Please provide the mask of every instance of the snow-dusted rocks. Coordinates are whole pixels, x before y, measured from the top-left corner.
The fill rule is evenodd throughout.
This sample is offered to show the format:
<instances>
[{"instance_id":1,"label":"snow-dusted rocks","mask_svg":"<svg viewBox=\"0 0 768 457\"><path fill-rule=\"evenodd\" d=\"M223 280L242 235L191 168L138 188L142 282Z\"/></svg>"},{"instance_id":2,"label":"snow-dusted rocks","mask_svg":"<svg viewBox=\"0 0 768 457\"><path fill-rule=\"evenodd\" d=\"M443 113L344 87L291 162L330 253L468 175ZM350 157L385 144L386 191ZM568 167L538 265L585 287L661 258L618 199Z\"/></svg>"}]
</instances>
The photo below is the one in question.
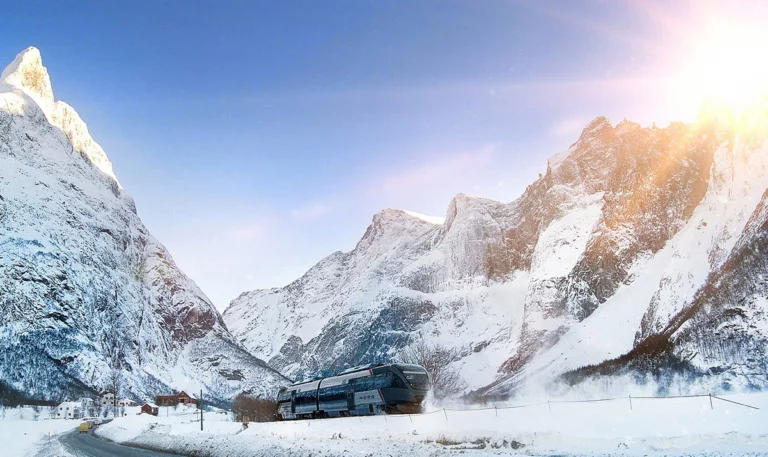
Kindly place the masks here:
<instances>
[{"instance_id":1,"label":"snow-dusted rocks","mask_svg":"<svg viewBox=\"0 0 768 457\"><path fill-rule=\"evenodd\" d=\"M22 92L31 98L42 111L50 123L60 128L69 138L73 148L87 158L100 170L117 183L117 179L113 172L111 163L102 148L93 139L90 135L86 125L72 107L62 101L55 101L50 79L46 68L43 64L39 50L33 47L29 47L18 54L14 60L2 73L0 77L0 84L6 84Z\"/></svg>"},{"instance_id":2,"label":"snow-dusted rocks","mask_svg":"<svg viewBox=\"0 0 768 457\"><path fill-rule=\"evenodd\" d=\"M51 399L104 388L111 369L117 367L123 374L124 396L144 398L170 388L204 389L223 399L243 387L269 391L281 383L281 377L235 343L214 307L192 280L179 270L168 252L143 226L132 201L118 183L106 154L91 137L84 122L68 104L54 100L50 80L36 48L25 49L2 74L0 98L0 387L15 389L33 397Z\"/></svg>"},{"instance_id":3,"label":"snow-dusted rocks","mask_svg":"<svg viewBox=\"0 0 768 457\"><path fill-rule=\"evenodd\" d=\"M588 124L577 141L566 151L551 158L545 175L530 185L519 199L507 204L460 194L451 201L441 225L402 211L386 210L376 215L354 251L330 255L286 288L244 293L232 302L223 317L237 339L255 354L294 377L393 357L417 335L459 350L455 365L479 394L505 395L524 386L547 384L566 376L572 383L594 375L628 370L684 369L695 376L706 377L718 386L767 386L765 359L766 297L765 224L762 196L768 186L765 106L736 123L729 117L704 116L694 125L675 123L665 128L644 128L627 120L613 126L602 116Z\"/></svg>"}]
</instances>

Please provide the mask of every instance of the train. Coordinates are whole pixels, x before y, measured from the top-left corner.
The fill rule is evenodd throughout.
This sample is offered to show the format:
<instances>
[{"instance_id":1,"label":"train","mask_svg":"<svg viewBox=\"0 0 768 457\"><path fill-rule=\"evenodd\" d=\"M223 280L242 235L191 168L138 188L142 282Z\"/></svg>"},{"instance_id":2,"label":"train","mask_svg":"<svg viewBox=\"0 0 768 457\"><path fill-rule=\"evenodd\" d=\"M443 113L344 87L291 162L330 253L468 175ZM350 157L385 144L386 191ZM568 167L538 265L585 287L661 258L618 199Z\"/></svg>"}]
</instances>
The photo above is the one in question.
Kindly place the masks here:
<instances>
[{"instance_id":1,"label":"train","mask_svg":"<svg viewBox=\"0 0 768 457\"><path fill-rule=\"evenodd\" d=\"M335 376L298 383L281 388L278 394L278 420L304 419L379 414L416 413L421 412L422 404L431 388L431 377L421 365L395 363L393 364L374 364L351 368Z\"/></svg>"}]
</instances>

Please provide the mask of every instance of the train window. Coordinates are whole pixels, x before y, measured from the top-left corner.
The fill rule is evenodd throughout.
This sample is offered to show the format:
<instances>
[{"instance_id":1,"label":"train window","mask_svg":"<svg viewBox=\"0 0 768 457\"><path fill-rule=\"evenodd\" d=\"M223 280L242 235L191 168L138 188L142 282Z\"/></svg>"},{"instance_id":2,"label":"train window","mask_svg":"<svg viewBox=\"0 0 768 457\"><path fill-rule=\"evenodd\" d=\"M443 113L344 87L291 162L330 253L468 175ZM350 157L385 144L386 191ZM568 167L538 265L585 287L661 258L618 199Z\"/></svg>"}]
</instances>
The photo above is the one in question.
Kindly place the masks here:
<instances>
[{"instance_id":1,"label":"train window","mask_svg":"<svg viewBox=\"0 0 768 457\"><path fill-rule=\"evenodd\" d=\"M317 399L314 390L308 390L310 391L298 392L296 393L294 398L295 404L300 405L307 405L316 403Z\"/></svg>"},{"instance_id":2,"label":"train window","mask_svg":"<svg viewBox=\"0 0 768 457\"><path fill-rule=\"evenodd\" d=\"M319 396L321 401L335 401L342 400L346 399L347 391L348 387L345 385L338 385L340 386L335 386L324 388L321 387Z\"/></svg>"},{"instance_id":3,"label":"train window","mask_svg":"<svg viewBox=\"0 0 768 457\"><path fill-rule=\"evenodd\" d=\"M393 381L391 387L396 388L408 388L408 387L402 379L398 376L393 376Z\"/></svg>"},{"instance_id":4,"label":"train window","mask_svg":"<svg viewBox=\"0 0 768 457\"><path fill-rule=\"evenodd\" d=\"M365 391L391 387L393 380L393 374L390 372L370 376L362 378L357 378L354 387L355 392Z\"/></svg>"},{"instance_id":5,"label":"train window","mask_svg":"<svg viewBox=\"0 0 768 457\"><path fill-rule=\"evenodd\" d=\"M423 389L428 390L430 387L430 382L428 374L425 372L403 371L403 373L406 379L411 386L417 389Z\"/></svg>"},{"instance_id":6,"label":"train window","mask_svg":"<svg viewBox=\"0 0 768 457\"><path fill-rule=\"evenodd\" d=\"M407 364L397 364L396 367L403 371L409 371L422 373L426 373L426 371L423 367L419 365Z\"/></svg>"}]
</instances>

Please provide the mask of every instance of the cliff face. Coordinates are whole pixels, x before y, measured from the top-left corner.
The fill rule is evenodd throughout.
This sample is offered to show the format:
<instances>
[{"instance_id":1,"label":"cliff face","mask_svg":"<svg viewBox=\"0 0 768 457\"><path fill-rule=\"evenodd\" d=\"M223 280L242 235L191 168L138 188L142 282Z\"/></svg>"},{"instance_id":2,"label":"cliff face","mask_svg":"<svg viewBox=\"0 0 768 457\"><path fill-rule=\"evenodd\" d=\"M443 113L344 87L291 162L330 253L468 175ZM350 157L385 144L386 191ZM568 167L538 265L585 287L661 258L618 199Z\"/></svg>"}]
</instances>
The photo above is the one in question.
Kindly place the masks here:
<instances>
[{"instance_id":1,"label":"cliff face","mask_svg":"<svg viewBox=\"0 0 768 457\"><path fill-rule=\"evenodd\" d=\"M20 53L2 74L0 85L0 276L0 379L5 389L14 389L36 398L56 399L105 387L110 371L121 371L125 393L141 399L155 395L158 389L203 387L219 398L227 398L241 387L266 389L281 384L282 377L235 343L217 311L196 284L179 270L168 252L142 225L132 200L118 182L105 151L92 139L84 122L70 106L54 99L48 74L36 49L30 48Z\"/></svg>"},{"instance_id":2,"label":"cliff face","mask_svg":"<svg viewBox=\"0 0 768 457\"><path fill-rule=\"evenodd\" d=\"M393 209L378 213L353 252L335 252L285 288L247 292L234 300L224 314L225 322L244 346L290 376L313 375L346 366L393 358L418 336L456 349L459 355L453 364L479 393L506 395L529 383L545 384L582 367L617 359L658 338L668 338L675 352L703 375L716 375L716 382L733 383L745 377L713 348L720 343L698 341L694 335L720 331L720 338L753 348L765 343L761 332L724 331L749 316L759 328L765 328L763 276L758 235L762 192L768 187L765 112L762 108L740 123L705 113L697 124L673 124L665 128L644 128L626 121L613 127L604 117L593 120L569 149L551 158L545 175L530 185L519 199L507 204L460 194L451 201L442 224ZM751 294L740 311L709 312L713 309L732 309L722 292L715 294L713 281L725 274L735 275L728 288L745 281ZM739 249L751 256L754 268L730 261Z\"/></svg>"}]
</instances>

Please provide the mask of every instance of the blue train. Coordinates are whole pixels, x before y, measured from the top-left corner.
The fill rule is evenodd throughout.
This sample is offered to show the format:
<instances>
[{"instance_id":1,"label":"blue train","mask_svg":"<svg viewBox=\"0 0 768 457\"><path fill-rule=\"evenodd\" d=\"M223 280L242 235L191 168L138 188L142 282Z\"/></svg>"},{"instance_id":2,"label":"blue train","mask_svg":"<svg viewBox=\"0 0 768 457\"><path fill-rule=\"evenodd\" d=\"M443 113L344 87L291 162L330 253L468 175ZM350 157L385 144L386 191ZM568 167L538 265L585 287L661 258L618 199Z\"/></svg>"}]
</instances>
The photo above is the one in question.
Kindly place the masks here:
<instances>
[{"instance_id":1,"label":"blue train","mask_svg":"<svg viewBox=\"0 0 768 457\"><path fill-rule=\"evenodd\" d=\"M422 403L431 388L430 376L422 366L407 364L375 364L349 369L336 376L296 384L281 388L278 394L278 420L398 413L417 413L421 411Z\"/></svg>"}]
</instances>

